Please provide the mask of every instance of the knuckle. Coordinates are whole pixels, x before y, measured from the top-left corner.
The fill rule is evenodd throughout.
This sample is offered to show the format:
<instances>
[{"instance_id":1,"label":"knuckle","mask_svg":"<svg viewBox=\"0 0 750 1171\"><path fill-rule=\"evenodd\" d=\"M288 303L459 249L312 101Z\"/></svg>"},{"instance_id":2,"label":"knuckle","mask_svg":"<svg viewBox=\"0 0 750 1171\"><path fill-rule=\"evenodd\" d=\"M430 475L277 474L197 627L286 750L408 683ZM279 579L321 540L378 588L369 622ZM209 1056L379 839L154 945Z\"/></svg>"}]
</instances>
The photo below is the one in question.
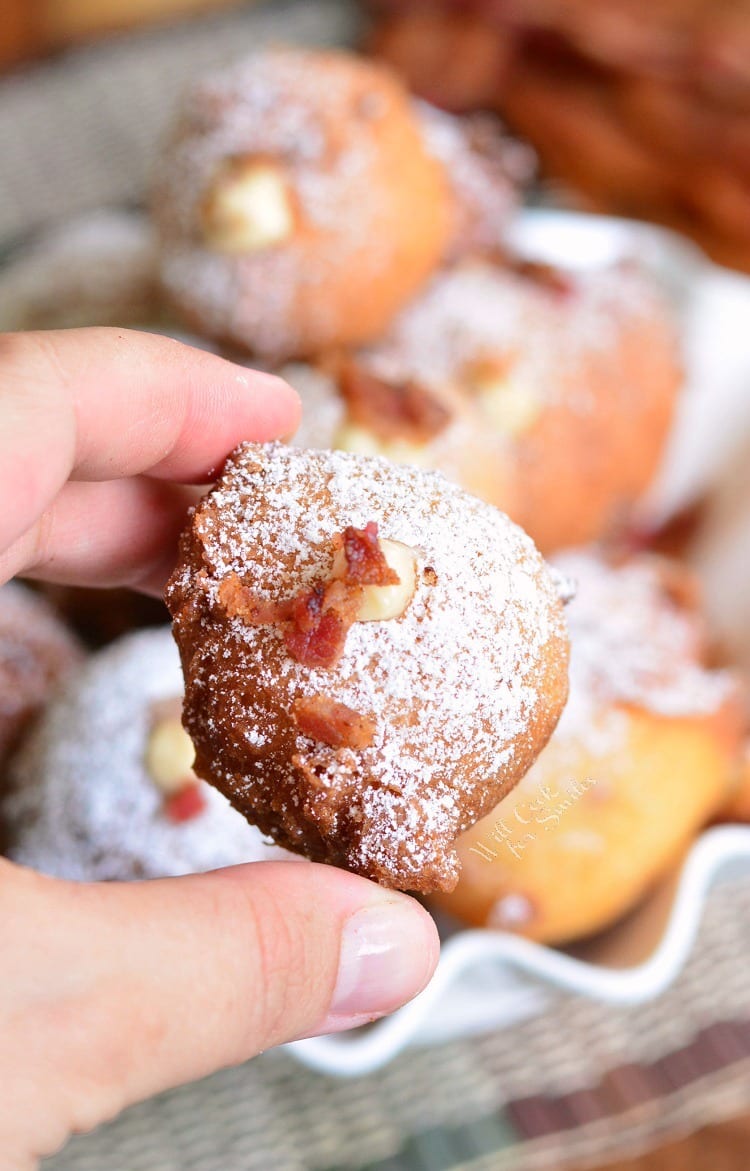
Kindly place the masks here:
<instances>
[{"instance_id":1,"label":"knuckle","mask_svg":"<svg viewBox=\"0 0 750 1171\"><path fill-rule=\"evenodd\" d=\"M237 994L242 998L243 1014L237 1018L246 1020L248 1033L255 1048L265 1048L297 1033L309 1017L316 1014L318 993L309 922L267 885L236 882L230 898L237 901L231 912L242 925L244 944L242 963L244 974L237 982ZM247 996L248 987L252 988L252 997Z\"/></svg>"},{"instance_id":2,"label":"knuckle","mask_svg":"<svg viewBox=\"0 0 750 1171\"><path fill-rule=\"evenodd\" d=\"M52 561L55 546L54 531L54 507L45 511L37 520L27 535L28 548L26 568L36 570L44 568Z\"/></svg>"}]
</instances>

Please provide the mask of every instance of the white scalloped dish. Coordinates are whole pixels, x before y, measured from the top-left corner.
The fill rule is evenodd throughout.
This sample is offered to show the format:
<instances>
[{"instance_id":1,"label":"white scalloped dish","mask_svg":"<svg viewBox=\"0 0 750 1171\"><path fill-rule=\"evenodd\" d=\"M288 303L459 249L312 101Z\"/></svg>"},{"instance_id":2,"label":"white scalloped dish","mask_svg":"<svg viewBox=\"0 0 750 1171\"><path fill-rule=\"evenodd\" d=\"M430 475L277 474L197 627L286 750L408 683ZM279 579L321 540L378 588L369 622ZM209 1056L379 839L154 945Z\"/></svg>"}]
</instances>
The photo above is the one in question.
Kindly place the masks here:
<instances>
[{"instance_id":1,"label":"white scalloped dish","mask_svg":"<svg viewBox=\"0 0 750 1171\"><path fill-rule=\"evenodd\" d=\"M427 990L400 1011L368 1028L294 1043L288 1050L306 1066L333 1075L362 1075L383 1066L407 1046L429 1044L506 1026L543 1011L555 988L614 1005L634 1005L655 998L671 984L691 952L710 888L728 875L750 875L750 827L729 825L706 830L696 841L679 869L630 916L593 941L563 952L501 931L460 929L441 922L443 945L439 968ZM687 381L661 475L643 506L645 521L658 523L705 494L721 477L737 449L750 450L750 280L712 265L678 236L653 227L615 219L539 209L521 214L515 232L515 244L527 255L581 268L632 256L655 272L675 299L683 323ZM726 595L711 598L716 573L703 572L710 610L722 610L724 637L728 621L736 623L738 646L749 649L742 666L750 667L750 637L738 635L743 628L750 630L750 600L746 586L750 571L750 491L746 491L747 506L733 508L731 525L719 509L724 529L703 545L741 574L729 615ZM738 529L747 534L739 567L736 552Z\"/></svg>"},{"instance_id":2,"label":"white scalloped dish","mask_svg":"<svg viewBox=\"0 0 750 1171\"><path fill-rule=\"evenodd\" d=\"M730 874L750 874L750 827L731 825L705 831L695 843L678 874L653 893L650 899L628 918L597 939L574 950L559 951L501 931L481 930L444 931L440 965L428 988L402 1009L369 1028L296 1042L286 1048L307 1067L332 1075L353 1076L369 1073L385 1065L407 1046L433 1044L513 1024L543 1011L549 1000L549 987L575 993L614 1005L636 1005L655 998L673 982L690 953L710 886Z\"/></svg>"}]
</instances>

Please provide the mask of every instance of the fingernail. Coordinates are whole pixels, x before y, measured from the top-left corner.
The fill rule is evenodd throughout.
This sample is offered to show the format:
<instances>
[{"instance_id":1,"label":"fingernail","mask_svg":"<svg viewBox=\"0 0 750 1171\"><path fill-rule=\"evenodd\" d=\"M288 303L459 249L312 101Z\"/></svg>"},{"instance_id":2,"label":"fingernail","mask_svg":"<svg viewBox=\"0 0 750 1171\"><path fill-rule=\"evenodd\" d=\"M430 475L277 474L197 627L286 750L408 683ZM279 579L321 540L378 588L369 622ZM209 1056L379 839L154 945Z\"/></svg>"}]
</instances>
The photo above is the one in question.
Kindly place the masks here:
<instances>
[{"instance_id":1,"label":"fingernail","mask_svg":"<svg viewBox=\"0 0 750 1171\"><path fill-rule=\"evenodd\" d=\"M416 906L407 901L393 900L358 911L346 922L342 936L338 976L326 1027L330 1031L347 1027L381 1016L397 1008L421 991L431 976L437 957L435 929L428 917Z\"/></svg>"}]
</instances>

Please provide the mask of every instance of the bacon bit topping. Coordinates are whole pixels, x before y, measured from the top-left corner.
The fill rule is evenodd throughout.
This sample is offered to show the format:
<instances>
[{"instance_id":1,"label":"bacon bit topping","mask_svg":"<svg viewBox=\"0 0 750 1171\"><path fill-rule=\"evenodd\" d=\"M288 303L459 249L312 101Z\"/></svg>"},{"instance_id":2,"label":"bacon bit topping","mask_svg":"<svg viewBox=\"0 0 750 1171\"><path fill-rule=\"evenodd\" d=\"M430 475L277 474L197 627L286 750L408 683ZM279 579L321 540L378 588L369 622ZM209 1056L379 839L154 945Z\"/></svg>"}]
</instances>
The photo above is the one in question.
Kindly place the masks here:
<instances>
[{"instance_id":1,"label":"bacon bit topping","mask_svg":"<svg viewBox=\"0 0 750 1171\"><path fill-rule=\"evenodd\" d=\"M451 412L429 389L411 380L398 384L389 383L374 376L352 359L341 361L338 368L338 380L341 393L348 407L351 421L365 428L381 439L400 439L418 444L427 442L441 432L451 421Z\"/></svg>"},{"instance_id":2,"label":"bacon bit topping","mask_svg":"<svg viewBox=\"0 0 750 1171\"><path fill-rule=\"evenodd\" d=\"M433 586L437 584L438 578L434 567L430 566L426 566L423 571L423 578L427 584Z\"/></svg>"},{"instance_id":3,"label":"bacon bit topping","mask_svg":"<svg viewBox=\"0 0 750 1171\"><path fill-rule=\"evenodd\" d=\"M623 533L616 547L622 554L649 552L680 559L687 556L692 542L696 537L706 518L708 503L707 497L702 497L692 504L677 512L660 524L649 526L643 525L630 528Z\"/></svg>"},{"instance_id":4,"label":"bacon bit topping","mask_svg":"<svg viewBox=\"0 0 750 1171\"><path fill-rule=\"evenodd\" d=\"M562 298L570 297L575 291L575 280L572 273L548 263L521 256L512 251L499 247L488 249L485 254L489 260L520 277L535 283L543 289Z\"/></svg>"},{"instance_id":5,"label":"bacon bit topping","mask_svg":"<svg viewBox=\"0 0 750 1171\"><path fill-rule=\"evenodd\" d=\"M346 747L356 749L363 749L372 745L375 729L374 720L324 695L316 695L309 697L302 697L295 700L293 714L295 722L301 733L316 741L320 741L334 748Z\"/></svg>"},{"instance_id":6,"label":"bacon bit topping","mask_svg":"<svg viewBox=\"0 0 750 1171\"><path fill-rule=\"evenodd\" d=\"M511 264L513 271L523 278L530 280L551 293L563 298L571 297L575 289L574 281L571 275L549 264L516 257Z\"/></svg>"},{"instance_id":7,"label":"bacon bit topping","mask_svg":"<svg viewBox=\"0 0 750 1171\"><path fill-rule=\"evenodd\" d=\"M386 586L399 584L400 579L396 571L389 566L383 553L378 537L378 524L370 521L363 530L349 526L343 533L343 547L347 565L346 580L364 585Z\"/></svg>"},{"instance_id":8,"label":"bacon bit topping","mask_svg":"<svg viewBox=\"0 0 750 1171\"><path fill-rule=\"evenodd\" d=\"M291 621L284 631L284 642L292 657L305 666L327 668L333 667L342 655L348 630L356 619L361 593L361 587L341 581L321 583L293 599Z\"/></svg>"},{"instance_id":9,"label":"bacon bit topping","mask_svg":"<svg viewBox=\"0 0 750 1171\"><path fill-rule=\"evenodd\" d=\"M199 783L192 782L188 784L182 789L165 800L163 807L165 815L172 821L176 823L183 823L193 819L203 813L206 807L206 799Z\"/></svg>"},{"instance_id":10,"label":"bacon bit topping","mask_svg":"<svg viewBox=\"0 0 750 1171\"><path fill-rule=\"evenodd\" d=\"M293 658L307 667L332 668L342 655L348 630L358 617L365 585L398 585L401 578L387 563L378 540L378 525L370 521L362 530L349 526L337 540L344 551L345 573L334 578L320 580L296 596L281 602L273 602L261 599L233 572L223 579L218 588L219 602L230 617L237 617L251 625L282 625L285 645Z\"/></svg>"}]
</instances>

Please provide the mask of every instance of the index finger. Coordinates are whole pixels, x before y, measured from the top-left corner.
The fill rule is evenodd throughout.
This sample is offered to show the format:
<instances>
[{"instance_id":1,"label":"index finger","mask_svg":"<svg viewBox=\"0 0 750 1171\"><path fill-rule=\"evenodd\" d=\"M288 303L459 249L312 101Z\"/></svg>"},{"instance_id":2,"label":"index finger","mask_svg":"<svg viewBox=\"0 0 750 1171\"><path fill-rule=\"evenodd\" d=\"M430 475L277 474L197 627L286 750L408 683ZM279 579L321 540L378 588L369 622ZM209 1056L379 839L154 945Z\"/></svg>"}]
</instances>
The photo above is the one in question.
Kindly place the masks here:
<instances>
[{"instance_id":1,"label":"index finger","mask_svg":"<svg viewBox=\"0 0 750 1171\"><path fill-rule=\"evenodd\" d=\"M168 338L127 330L98 328L7 334L0 339L0 484L13 495L15 509L0 511L0 549L10 544L47 508L68 479L107 480L142 474L185 483L208 482L229 452L243 439L264 441L292 433L299 420L299 401L295 392L280 379L241 366Z\"/></svg>"}]
</instances>

